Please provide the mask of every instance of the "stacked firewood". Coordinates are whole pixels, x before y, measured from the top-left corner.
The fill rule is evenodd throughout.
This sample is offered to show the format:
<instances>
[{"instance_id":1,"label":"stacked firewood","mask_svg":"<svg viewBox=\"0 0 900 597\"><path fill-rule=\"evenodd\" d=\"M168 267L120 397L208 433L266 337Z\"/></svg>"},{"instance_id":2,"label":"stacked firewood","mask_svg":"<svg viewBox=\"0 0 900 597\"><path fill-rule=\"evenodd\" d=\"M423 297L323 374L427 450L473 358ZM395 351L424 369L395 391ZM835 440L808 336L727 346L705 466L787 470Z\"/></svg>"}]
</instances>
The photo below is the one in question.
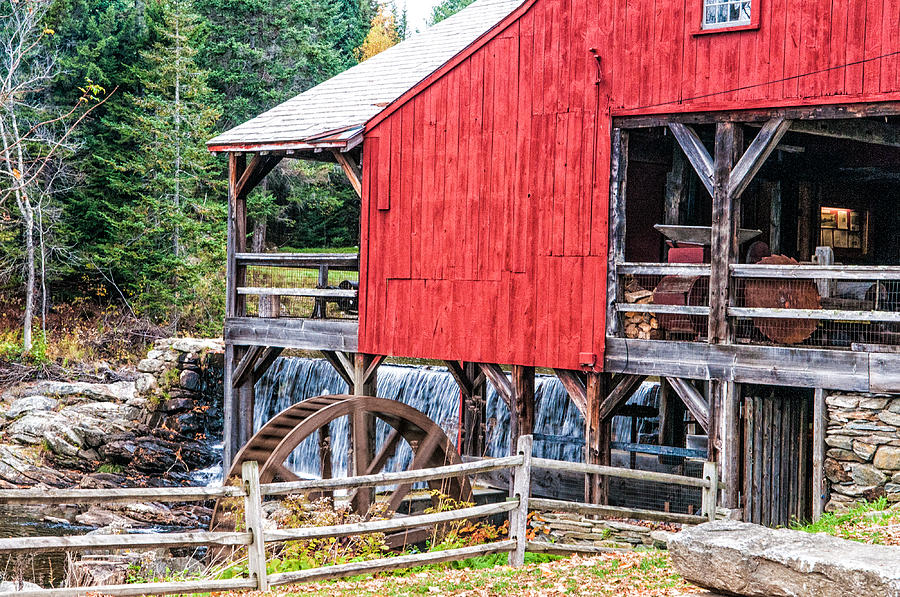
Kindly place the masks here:
<instances>
[{"instance_id":1,"label":"stacked firewood","mask_svg":"<svg viewBox=\"0 0 900 597\"><path fill-rule=\"evenodd\" d=\"M648 340L661 338L661 334L659 322L655 314L648 312L626 312L624 324L625 336L628 338ZM653 292L635 285L626 289L625 296L625 302L635 304L651 304L653 300Z\"/></svg>"}]
</instances>

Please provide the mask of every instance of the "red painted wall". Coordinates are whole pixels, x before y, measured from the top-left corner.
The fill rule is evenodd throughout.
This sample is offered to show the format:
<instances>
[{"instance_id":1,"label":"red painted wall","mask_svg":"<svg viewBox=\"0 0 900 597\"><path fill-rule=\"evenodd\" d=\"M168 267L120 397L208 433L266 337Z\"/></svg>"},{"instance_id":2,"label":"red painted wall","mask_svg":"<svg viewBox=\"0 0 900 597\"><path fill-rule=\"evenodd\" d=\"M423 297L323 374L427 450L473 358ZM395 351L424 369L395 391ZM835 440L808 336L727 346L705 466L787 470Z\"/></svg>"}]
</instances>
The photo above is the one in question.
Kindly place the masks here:
<instances>
[{"instance_id":1,"label":"red painted wall","mask_svg":"<svg viewBox=\"0 0 900 597\"><path fill-rule=\"evenodd\" d=\"M619 115L810 104L900 100L900 54L881 59L881 55L900 51L900 0L755 0L760 23L752 30L697 35L703 0L538 0L488 35L488 41L434 74L370 124L365 135L360 331L360 349L370 353L570 368L580 367L579 353L594 353L601 363L605 333L605 291L611 116Z\"/></svg>"}]
</instances>

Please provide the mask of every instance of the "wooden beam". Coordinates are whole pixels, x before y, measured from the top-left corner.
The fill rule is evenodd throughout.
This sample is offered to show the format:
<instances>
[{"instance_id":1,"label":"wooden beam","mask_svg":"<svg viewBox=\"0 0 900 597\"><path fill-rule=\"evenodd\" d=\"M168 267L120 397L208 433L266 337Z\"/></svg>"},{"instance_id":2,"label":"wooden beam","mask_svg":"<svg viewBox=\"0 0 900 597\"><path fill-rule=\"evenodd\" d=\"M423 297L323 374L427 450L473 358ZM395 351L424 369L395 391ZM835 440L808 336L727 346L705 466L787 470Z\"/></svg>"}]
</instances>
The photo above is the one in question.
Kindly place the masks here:
<instances>
[{"instance_id":1,"label":"wooden beam","mask_svg":"<svg viewBox=\"0 0 900 597\"><path fill-rule=\"evenodd\" d=\"M383 355L371 355L370 360L364 371L363 380L363 384L371 385L378 368L384 361L386 357Z\"/></svg>"},{"instance_id":2,"label":"wooden beam","mask_svg":"<svg viewBox=\"0 0 900 597\"><path fill-rule=\"evenodd\" d=\"M353 376L354 374L354 368L344 353L337 351L333 351L323 350L322 353L325 358L332 366L348 387L348 392L352 391L354 384Z\"/></svg>"},{"instance_id":3,"label":"wooden beam","mask_svg":"<svg viewBox=\"0 0 900 597\"><path fill-rule=\"evenodd\" d=\"M713 191L713 205L711 239L711 256L709 290L708 343L713 344L726 343L730 341L729 324L727 313L730 297L730 264L736 261L739 212L739 204L736 197L729 192L729 183L733 164L740 145L736 124L732 122L718 124L716 134L716 149Z\"/></svg>"},{"instance_id":4,"label":"wooden beam","mask_svg":"<svg viewBox=\"0 0 900 597\"><path fill-rule=\"evenodd\" d=\"M283 348L279 347L266 347L262 355L258 359L253 371L252 378L254 384L264 375L274 362L281 354L283 352Z\"/></svg>"},{"instance_id":5,"label":"wooden beam","mask_svg":"<svg viewBox=\"0 0 900 597\"><path fill-rule=\"evenodd\" d=\"M600 415L600 406L607 393L609 375L591 372L587 374L587 406L588 412L585 418L585 463L607 466L611 463L611 418L603 419ZM588 474L585 478L585 501L594 504L608 504L609 480L597 474Z\"/></svg>"},{"instance_id":6,"label":"wooden beam","mask_svg":"<svg viewBox=\"0 0 900 597\"><path fill-rule=\"evenodd\" d=\"M732 509L740 508L741 468L741 458L742 452L741 429L740 394L739 385L729 381L717 381L713 384L719 393L719 403L722 407L722 427L721 431L722 447L720 458L721 464L721 478L726 486L723 492L723 506Z\"/></svg>"},{"instance_id":7,"label":"wooden beam","mask_svg":"<svg viewBox=\"0 0 900 597\"><path fill-rule=\"evenodd\" d=\"M671 377L665 378L668 383L675 391L690 413L698 422L705 431L708 431L709 425L709 407L706 401L697 389L688 381L684 379Z\"/></svg>"},{"instance_id":8,"label":"wooden beam","mask_svg":"<svg viewBox=\"0 0 900 597\"><path fill-rule=\"evenodd\" d=\"M615 308L616 304L624 299L624 288L618 284L618 264L625 262L626 207L629 136L627 132L620 129L614 129L612 134L610 186L609 203L607 285L606 336L617 336L619 331L619 318Z\"/></svg>"},{"instance_id":9,"label":"wooden beam","mask_svg":"<svg viewBox=\"0 0 900 597\"><path fill-rule=\"evenodd\" d=\"M825 439L828 421L825 397L825 390L817 387L814 392L813 411L812 486L812 512L814 521L819 519L825 512L825 506L828 500L828 486L824 470L826 451Z\"/></svg>"},{"instance_id":10,"label":"wooden beam","mask_svg":"<svg viewBox=\"0 0 900 597\"><path fill-rule=\"evenodd\" d=\"M598 408L598 416L601 421L605 421L613 416L617 408L630 398L636 387L645 380L647 376L643 375L627 375L621 380L607 396L603 398Z\"/></svg>"},{"instance_id":11,"label":"wooden beam","mask_svg":"<svg viewBox=\"0 0 900 597\"><path fill-rule=\"evenodd\" d=\"M264 155L256 153L250 163L239 179L235 189L237 198L245 199L249 194L281 160L283 156L274 154Z\"/></svg>"},{"instance_id":12,"label":"wooden beam","mask_svg":"<svg viewBox=\"0 0 900 597\"><path fill-rule=\"evenodd\" d=\"M462 392L467 396L471 396L473 389L473 384L466 372L463 362L448 360L444 362L452 376L459 386Z\"/></svg>"},{"instance_id":13,"label":"wooden beam","mask_svg":"<svg viewBox=\"0 0 900 597\"><path fill-rule=\"evenodd\" d=\"M684 154L676 142L672 155L672 167L667 176L665 202L665 223L669 225L679 225L681 222L681 206L684 201L687 181Z\"/></svg>"},{"instance_id":14,"label":"wooden beam","mask_svg":"<svg viewBox=\"0 0 900 597\"><path fill-rule=\"evenodd\" d=\"M883 146L900 147L900 127L883 121L867 120L848 120L808 121L795 121L791 127L791 132L842 139Z\"/></svg>"},{"instance_id":15,"label":"wooden beam","mask_svg":"<svg viewBox=\"0 0 900 597\"><path fill-rule=\"evenodd\" d=\"M225 341L240 345L258 345L318 351L326 350L350 352L356 352L358 343L358 320L322 320L287 318L273 319L264 319L249 317L226 318L225 327Z\"/></svg>"},{"instance_id":16,"label":"wooden beam","mask_svg":"<svg viewBox=\"0 0 900 597\"><path fill-rule=\"evenodd\" d=\"M700 180L709 193L713 196L714 161L694 130L685 124L674 122L668 125L683 151L696 172Z\"/></svg>"},{"instance_id":17,"label":"wooden beam","mask_svg":"<svg viewBox=\"0 0 900 597\"><path fill-rule=\"evenodd\" d=\"M535 413L535 367L512 365L513 386L515 391L516 416L518 420L517 427L518 435L510 440L518 442L519 437L530 434L534 431Z\"/></svg>"},{"instance_id":18,"label":"wooden beam","mask_svg":"<svg viewBox=\"0 0 900 597\"><path fill-rule=\"evenodd\" d=\"M342 152L338 150L332 150L333 155L342 168L345 174L359 197L362 197L362 174L361 170L352 157L347 153Z\"/></svg>"},{"instance_id":19,"label":"wooden beam","mask_svg":"<svg viewBox=\"0 0 900 597\"><path fill-rule=\"evenodd\" d=\"M584 373L578 371L563 369L553 369L555 373L566 390L570 398L583 416L586 416L588 410L587 405L587 396L586 377Z\"/></svg>"},{"instance_id":20,"label":"wooden beam","mask_svg":"<svg viewBox=\"0 0 900 597\"><path fill-rule=\"evenodd\" d=\"M825 105L818 103L814 105L778 108L677 113L649 115L630 115L621 113L613 115L613 127L629 129L666 126L673 122L685 124L713 124L727 120L746 123L765 122L775 117L790 119L795 121L849 119L872 117L895 116L900 115L900 108L895 101L851 104L835 104Z\"/></svg>"},{"instance_id":21,"label":"wooden beam","mask_svg":"<svg viewBox=\"0 0 900 597\"><path fill-rule=\"evenodd\" d=\"M509 434L510 438L517 438L519 435L516 396L516 390L506 374L498 364L490 363L480 363L479 365L486 378L494 388L498 395L504 402L508 408L510 425ZM510 454L515 453L515 441L509 445Z\"/></svg>"},{"instance_id":22,"label":"wooden beam","mask_svg":"<svg viewBox=\"0 0 900 597\"><path fill-rule=\"evenodd\" d=\"M232 386L236 388L240 386L246 381L251 378L253 369L259 356L262 352L263 348L259 346L251 346L242 357L234 371L232 382Z\"/></svg>"},{"instance_id":23,"label":"wooden beam","mask_svg":"<svg viewBox=\"0 0 900 597\"><path fill-rule=\"evenodd\" d=\"M779 118L775 118L765 124L735 165L729 176L728 187L728 193L734 198L740 197L752 181L784 135L791 128L791 121Z\"/></svg>"}]
</instances>

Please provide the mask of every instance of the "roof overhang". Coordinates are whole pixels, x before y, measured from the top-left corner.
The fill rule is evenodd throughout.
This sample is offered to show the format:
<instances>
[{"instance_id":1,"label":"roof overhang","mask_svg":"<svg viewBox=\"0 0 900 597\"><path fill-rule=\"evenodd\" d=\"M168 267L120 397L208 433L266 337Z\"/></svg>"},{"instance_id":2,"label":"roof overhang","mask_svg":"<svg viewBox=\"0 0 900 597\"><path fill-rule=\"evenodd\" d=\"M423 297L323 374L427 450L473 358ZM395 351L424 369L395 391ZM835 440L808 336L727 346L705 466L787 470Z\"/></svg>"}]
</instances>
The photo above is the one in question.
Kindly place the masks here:
<instances>
[{"instance_id":1,"label":"roof overhang","mask_svg":"<svg viewBox=\"0 0 900 597\"><path fill-rule=\"evenodd\" d=\"M326 132L320 135L298 140L274 141L250 143L228 143L222 144L211 142L207 144L207 149L213 153L247 153L270 152L283 152L287 153L309 151L319 152L327 150L350 151L362 142L365 122L361 124Z\"/></svg>"}]
</instances>

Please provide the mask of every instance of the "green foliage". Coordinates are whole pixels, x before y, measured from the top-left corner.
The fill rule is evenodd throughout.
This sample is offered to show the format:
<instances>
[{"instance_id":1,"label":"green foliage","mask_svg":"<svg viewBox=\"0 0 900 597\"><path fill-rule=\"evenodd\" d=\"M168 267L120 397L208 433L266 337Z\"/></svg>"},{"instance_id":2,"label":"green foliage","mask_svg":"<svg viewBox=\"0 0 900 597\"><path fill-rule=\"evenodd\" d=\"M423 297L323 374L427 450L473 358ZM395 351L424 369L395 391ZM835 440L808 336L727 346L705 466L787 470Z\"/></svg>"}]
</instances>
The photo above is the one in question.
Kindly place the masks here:
<instances>
[{"instance_id":1,"label":"green foliage","mask_svg":"<svg viewBox=\"0 0 900 597\"><path fill-rule=\"evenodd\" d=\"M429 27L434 25L448 18L470 5L475 0L442 0L440 3L433 7L430 15L426 22Z\"/></svg>"},{"instance_id":2,"label":"green foliage","mask_svg":"<svg viewBox=\"0 0 900 597\"><path fill-rule=\"evenodd\" d=\"M118 474L122 473L125 469L123 465L107 464L103 464L98 467L97 472L99 473Z\"/></svg>"},{"instance_id":3,"label":"green foliage","mask_svg":"<svg viewBox=\"0 0 900 597\"><path fill-rule=\"evenodd\" d=\"M858 504L843 514L825 513L815 522L805 524L797 522L791 525L792 529L814 533L824 533L851 540L874 544L889 545L900 545L900 512L896 507L891 508L891 504L884 496L872 501L864 501Z\"/></svg>"}]
</instances>

